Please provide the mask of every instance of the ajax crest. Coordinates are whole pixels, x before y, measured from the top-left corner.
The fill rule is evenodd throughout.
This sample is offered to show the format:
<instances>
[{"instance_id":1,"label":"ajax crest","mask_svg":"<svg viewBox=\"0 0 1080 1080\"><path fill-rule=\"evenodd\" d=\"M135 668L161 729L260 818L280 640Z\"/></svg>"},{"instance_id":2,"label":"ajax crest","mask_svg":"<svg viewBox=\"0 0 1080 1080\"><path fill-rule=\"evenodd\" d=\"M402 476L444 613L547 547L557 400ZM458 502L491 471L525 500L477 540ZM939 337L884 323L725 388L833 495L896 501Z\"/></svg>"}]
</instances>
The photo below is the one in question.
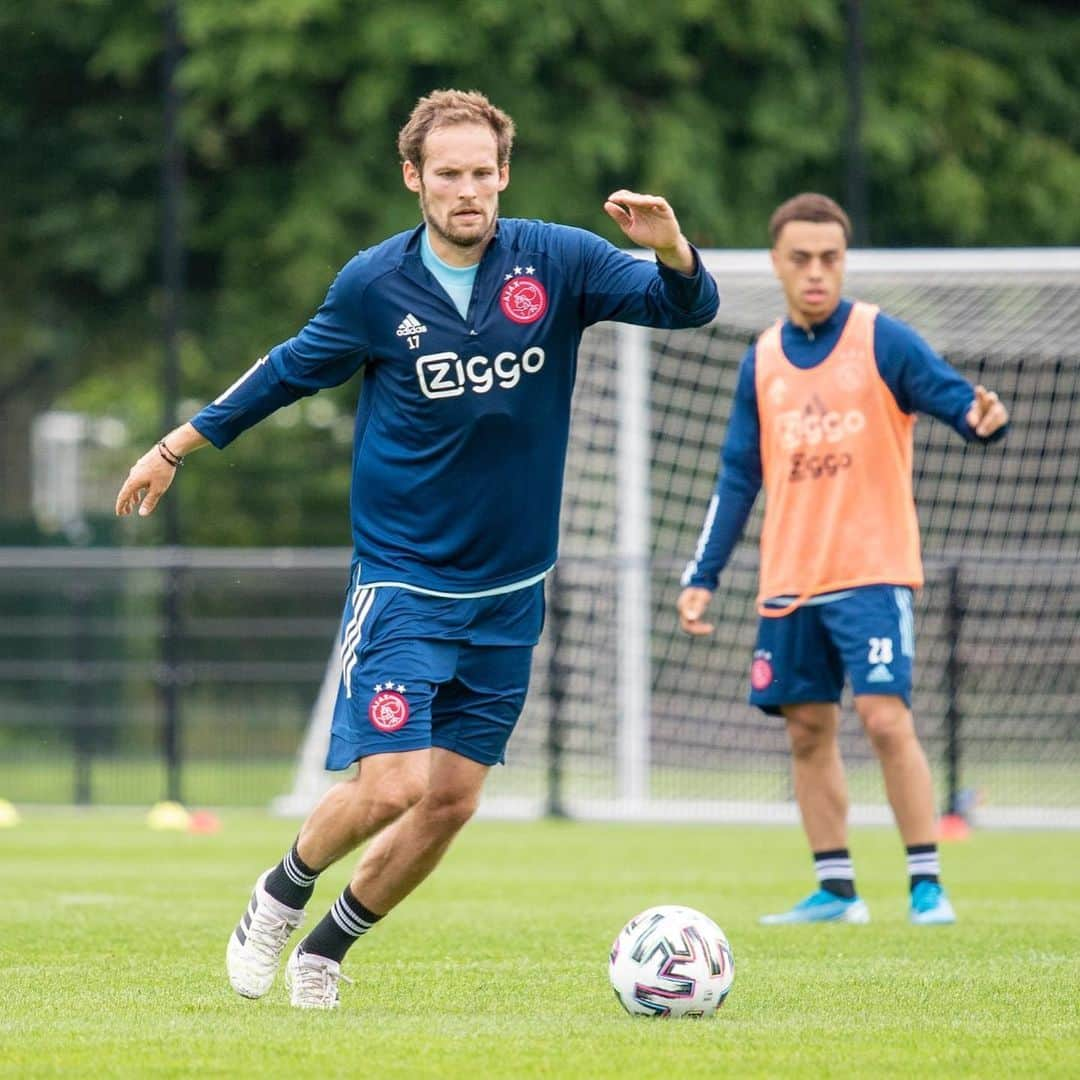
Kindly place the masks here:
<instances>
[{"instance_id":1,"label":"ajax crest","mask_svg":"<svg viewBox=\"0 0 1080 1080\"><path fill-rule=\"evenodd\" d=\"M500 293L499 302L503 314L512 321L519 324L530 324L536 322L545 314L548 304L547 294L543 285L532 277L517 276L506 282Z\"/></svg>"},{"instance_id":2,"label":"ajax crest","mask_svg":"<svg viewBox=\"0 0 1080 1080\"><path fill-rule=\"evenodd\" d=\"M378 731L389 732L396 731L403 727L409 718L409 704L404 696L405 686L388 683L384 687L381 683L375 687L375 695L369 703L368 712L370 722Z\"/></svg>"},{"instance_id":3,"label":"ajax crest","mask_svg":"<svg viewBox=\"0 0 1080 1080\"><path fill-rule=\"evenodd\" d=\"M770 654L759 651L754 655L750 670L750 680L752 688L756 691L761 691L765 689L773 682L774 674Z\"/></svg>"}]
</instances>

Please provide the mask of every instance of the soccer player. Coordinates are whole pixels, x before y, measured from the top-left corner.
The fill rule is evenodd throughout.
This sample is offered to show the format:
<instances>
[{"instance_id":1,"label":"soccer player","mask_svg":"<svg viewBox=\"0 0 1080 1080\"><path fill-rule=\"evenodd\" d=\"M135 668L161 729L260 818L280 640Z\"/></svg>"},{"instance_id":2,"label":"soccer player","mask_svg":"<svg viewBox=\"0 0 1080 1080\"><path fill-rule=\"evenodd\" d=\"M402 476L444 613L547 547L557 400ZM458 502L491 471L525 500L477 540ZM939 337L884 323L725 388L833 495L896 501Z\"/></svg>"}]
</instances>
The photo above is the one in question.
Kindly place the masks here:
<instances>
[{"instance_id":1,"label":"soccer player","mask_svg":"<svg viewBox=\"0 0 1080 1080\"><path fill-rule=\"evenodd\" d=\"M823 194L803 193L778 206L770 221L772 265L787 302L787 318L764 331L742 360L717 483L693 559L687 565L677 606L681 627L692 635L709 634L706 608L763 484L766 492L758 602L760 624L750 670L750 702L768 714L784 716L791 751L795 794L815 865L818 889L787 912L762 918L768 924L832 921L866 923L870 912L858 896L847 838L847 787L838 743L839 705L845 674L851 680L856 710L880 763L887 795L907 854L910 921L922 925L953 923L956 915L941 884L930 771L915 730L910 705L914 633L911 593L924 582L912 480L912 435L916 412L926 412L954 428L966 440L987 443L1003 435L1008 414L995 393L970 385L907 326L868 304L841 298L850 223L842 208Z\"/></svg>"},{"instance_id":2,"label":"soccer player","mask_svg":"<svg viewBox=\"0 0 1080 1080\"><path fill-rule=\"evenodd\" d=\"M254 999L269 991L290 932L300 925L319 873L371 838L341 897L289 956L285 975L294 1007L335 1008L344 953L429 875L476 808L486 773L503 755L525 700L532 653L544 620L543 580L555 564L560 500L579 341L586 327L606 319L672 329L707 324L718 310L717 290L664 198L619 189L603 206L634 244L654 250L656 263L639 260L581 228L498 217L499 194L507 187L514 122L479 93L445 90L420 99L398 136L404 184L419 197L422 224L355 255L339 273L320 309L297 336L273 348L214 401L138 459L117 497L117 513L150 513L173 480L182 457L209 442L220 448L276 409L363 372L355 435L351 514L355 549L340 638L343 671L326 766L335 771L360 763L354 775L333 787L314 809L281 862L258 877L247 911L227 943L227 967L232 987Z\"/></svg>"}]
</instances>

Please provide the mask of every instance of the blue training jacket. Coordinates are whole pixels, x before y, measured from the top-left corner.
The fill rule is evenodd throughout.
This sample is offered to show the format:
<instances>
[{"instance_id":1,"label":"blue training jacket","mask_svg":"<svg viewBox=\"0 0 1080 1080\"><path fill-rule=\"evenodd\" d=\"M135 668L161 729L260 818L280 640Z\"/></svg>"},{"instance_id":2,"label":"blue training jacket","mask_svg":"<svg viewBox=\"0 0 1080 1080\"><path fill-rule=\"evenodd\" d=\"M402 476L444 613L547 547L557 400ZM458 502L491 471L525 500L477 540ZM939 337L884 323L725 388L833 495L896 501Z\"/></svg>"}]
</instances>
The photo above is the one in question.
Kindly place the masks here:
<instances>
[{"instance_id":1,"label":"blue training jacket","mask_svg":"<svg viewBox=\"0 0 1080 1080\"><path fill-rule=\"evenodd\" d=\"M420 260L422 225L357 254L339 273L319 310L298 335L274 348L190 422L218 449L277 409L364 371L355 429L351 503L352 525L360 585L393 584L450 595L484 593L527 582L548 571L556 560L561 493L578 348L582 333L591 323L614 320L662 328L696 327L711 321L719 305L716 284L700 263L692 276L635 258L586 230L535 221L503 218L479 265L466 319Z\"/></svg>"}]
</instances>

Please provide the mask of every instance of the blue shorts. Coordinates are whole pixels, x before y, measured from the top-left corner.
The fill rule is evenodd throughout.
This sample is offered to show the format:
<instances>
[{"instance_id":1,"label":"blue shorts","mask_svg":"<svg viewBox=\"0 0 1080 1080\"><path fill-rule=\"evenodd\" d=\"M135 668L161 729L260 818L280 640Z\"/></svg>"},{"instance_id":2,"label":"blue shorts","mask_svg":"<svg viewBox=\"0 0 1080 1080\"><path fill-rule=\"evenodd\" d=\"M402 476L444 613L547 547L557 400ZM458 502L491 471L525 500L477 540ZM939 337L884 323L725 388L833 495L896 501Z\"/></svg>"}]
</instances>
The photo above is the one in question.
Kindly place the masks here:
<instances>
[{"instance_id":1,"label":"blue shorts","mask_svg":"<svg viewBox=\"0 0 1080 1080\"><path fill-rule=\"evenodd\" d=\"M784 617L761 617L750 673L751 690L749 702L776 716L782 705L812 702L839 702L846 673L855 694L898 695L910 708L914 646L914 624L911 588L890 585L874 585L845 590L826 602L809 601Z\"/></svg>"},{"instance_id":2,"label":"blue shorts","mask_svg":"<svg viewBox=\"0 0 1080 1080\"><path fill-rule=\"evenodd\" d=\"M396 587L353 588L344 611L341 639L342 677L334 712L326 768L338 771L367 755L442 747L489 766L503 761L505 748L525 703L533 651L544 622L544 589L542 581L524 589L476 599L436 597Z\"/></svg>"}]
</instances>

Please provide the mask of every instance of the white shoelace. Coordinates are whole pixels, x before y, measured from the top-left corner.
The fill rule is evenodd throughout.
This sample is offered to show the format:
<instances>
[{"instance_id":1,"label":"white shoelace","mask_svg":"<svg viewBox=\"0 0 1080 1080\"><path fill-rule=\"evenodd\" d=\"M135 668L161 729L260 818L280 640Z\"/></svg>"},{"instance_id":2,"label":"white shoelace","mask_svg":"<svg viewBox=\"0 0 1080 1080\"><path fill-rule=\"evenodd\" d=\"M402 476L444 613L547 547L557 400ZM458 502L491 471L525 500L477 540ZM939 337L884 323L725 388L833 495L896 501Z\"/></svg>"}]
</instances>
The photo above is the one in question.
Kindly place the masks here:
<instances>
[{"instance_id":1,"label":"white shoelace","mask_svg":"<svg viewBox=\"0 0 1080 1080\"><path fill-rule=\"evenodd\" d=\"M294 927L287 920L275 916L264 908L260 907L246 932L252 951L258 954L259 958L268 964L276 965L283 949Z\"/></svg>"},{"instance_id":2,"label":"white shoelace","mask_svg":"<svg viewBox=\"0 0 1080 1080\"><path fill-rule=\"evenodd\" d=\"M338 1001L338 981L343 981L351 985L353 980L333 968L328 964L306 964L300 961L295 968L295 976L298 984L297 995L306 1003L332 1007Z\"/></svg>"}]
</instances>

